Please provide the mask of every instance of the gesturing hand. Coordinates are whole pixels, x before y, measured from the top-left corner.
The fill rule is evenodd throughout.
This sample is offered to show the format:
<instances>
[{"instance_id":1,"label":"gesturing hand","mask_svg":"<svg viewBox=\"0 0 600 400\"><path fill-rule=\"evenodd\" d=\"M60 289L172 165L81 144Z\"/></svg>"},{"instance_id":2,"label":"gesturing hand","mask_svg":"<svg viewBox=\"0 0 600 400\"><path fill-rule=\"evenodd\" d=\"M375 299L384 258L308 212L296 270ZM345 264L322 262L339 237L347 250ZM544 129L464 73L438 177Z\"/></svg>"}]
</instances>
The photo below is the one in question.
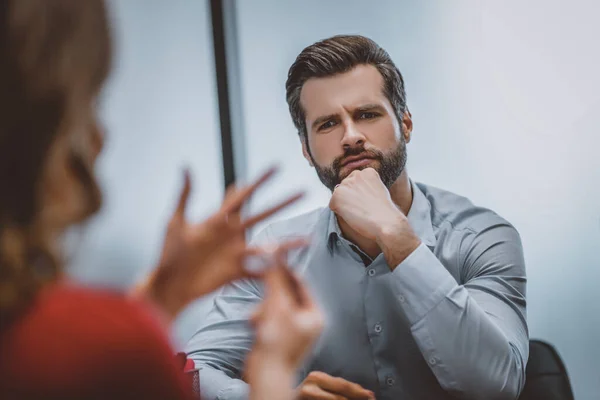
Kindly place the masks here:
<instances>
[{"instance_id":1,"label":"gesturing hand","mask_svg":"<svg viewBox=\"0 0 600 400\"><path fill-rule=\"evenodd\" d=\"M294 392L293 381L295 373L301 362L321 332L323 324L323 317L301 280L286 265L286 249L279 249L274 258L276 265L268 269L264 276L265 288L265 298L251 319L251 323L255 330L255 342L247 360L245 378L250 383L251 399L275 398L279 399L292 398Z\"/></svg>"},{"instance_id":2,"label":"gesturing hand","mask_svg":"<svg viewBox=\"0 0 600 400\"><path fill-rule=\"evenodd\" d=\"M168 225L163 248L158 267L149 277L145 283L138 287L138 292L154 300L172 318L189 303L198 297L206 294L233 280L254 275L244 268L245 257L252 255L260 255L264 250L260 248L248 248L245 239L245 230L299 199L302 195L296 194L259 214L242 220L240 214L243 205L259 187L275 173L275 169L271 169L253 184L239 188L233 187L229 189L219 210L201 223L191 223L184 217L191 189L190 174L185 172L184 186L175 211ZM298 245L297 241L280 244L284 248L291 248Z\"/></svg>"}]
</instances>

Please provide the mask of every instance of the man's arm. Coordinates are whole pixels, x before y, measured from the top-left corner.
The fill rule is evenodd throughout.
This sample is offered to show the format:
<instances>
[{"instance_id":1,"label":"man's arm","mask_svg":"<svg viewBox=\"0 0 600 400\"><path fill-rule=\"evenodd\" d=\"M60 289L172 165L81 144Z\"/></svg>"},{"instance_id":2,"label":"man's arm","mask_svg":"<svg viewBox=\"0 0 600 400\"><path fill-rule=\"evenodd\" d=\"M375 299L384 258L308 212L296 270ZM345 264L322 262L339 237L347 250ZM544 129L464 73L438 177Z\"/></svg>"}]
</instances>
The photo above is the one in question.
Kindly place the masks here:
<instances>
[{"instance_id":1,"label":"man's arm","mask_svg":"<svg viewBox=\"0 0 600 400\"><path fill-rule=\"evenodd\" d=\"M235 282L223 288L222 292L215 298L213 306L202 326L187 344L186 352L199 369L200 393L202 398L206 400L238 400L247 399L249 394L248 386L241 378L243 371L245 359L252 346L253 340L253 333L248 322L249 318L262 299L261 289L255 281L249 280Z\"/></svg>"},{"instance_id":2,"label":"man's arm","mask_svg":"<svg viewBox=\"0 0 600 400\"><path fill-rule=\"evenodd\" d=\"M422 353L442 387L465 398L482 399L516 399L524 384L526 363L528 355L528 334L525 313L525 296L526 274L521 243L516 229L497 217L480 231L464 231L455 245L463 286L459 284L414 232L405 215L392 200L389 192L374 169L368 168L360 171L355 170L334 190L329 207L359 234L366 239L375 240L382 251L390 268L398 306L402 308L410 323L413 335Z\"/></svg>"},{"instance_id":3,"label":"man's arm","mask_svg":"<svg viewBox=\"0 0 600 400\"><path fill-rule=\"evenodd\" d=\"M528 356L528 337L525 294L526 276L522 248L518 232L507 223L498 223L479 233L468 231L462 239L457 262L462 266L464 285L459 285L448 271L425 245L421 244L405 259L393 268L394 288L398 304L403 310L410 322L413 335L423 355L442 387L465 398L474 399L517 399L525 381L525 368Z\"/></svg>"}]
</instances>

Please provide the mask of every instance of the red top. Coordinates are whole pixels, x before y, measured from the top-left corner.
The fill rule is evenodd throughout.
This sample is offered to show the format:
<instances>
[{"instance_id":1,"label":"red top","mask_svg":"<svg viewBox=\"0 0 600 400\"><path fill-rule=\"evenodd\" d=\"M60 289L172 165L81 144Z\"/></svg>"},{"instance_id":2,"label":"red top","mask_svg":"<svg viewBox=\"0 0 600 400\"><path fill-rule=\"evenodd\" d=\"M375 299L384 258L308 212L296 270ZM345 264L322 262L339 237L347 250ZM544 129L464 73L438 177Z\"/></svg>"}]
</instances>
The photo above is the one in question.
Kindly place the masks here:
<instances>
[{"instance_id":1,"label":"red top","mask_svg":"<svg viewBox=\"0 0 600 400\"><path fill-rule=\"evenodd\" d=\"M0 398L7 398L114 399L191 399L191 383L177 363L165 332L158 319L147 305L126 298L121 294L80 288L60 284L43 291L29 310L16 321L0 332Z\"/></svg>"}]
</instances>

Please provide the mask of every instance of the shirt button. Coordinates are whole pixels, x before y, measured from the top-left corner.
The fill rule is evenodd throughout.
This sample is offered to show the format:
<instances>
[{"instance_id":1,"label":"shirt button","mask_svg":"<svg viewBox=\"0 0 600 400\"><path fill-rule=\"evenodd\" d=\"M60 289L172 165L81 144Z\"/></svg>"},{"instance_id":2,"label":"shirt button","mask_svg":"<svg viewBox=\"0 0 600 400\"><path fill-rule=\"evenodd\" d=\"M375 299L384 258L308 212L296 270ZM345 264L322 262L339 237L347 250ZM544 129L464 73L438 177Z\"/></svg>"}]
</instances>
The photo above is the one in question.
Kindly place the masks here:
<instances>
[{"instance_id":1,"label":"shirt button","mask_svg":"<svg viewBox=\"0 0 600 400\"><path fill-rule=\"evenodd\" d=\"M431 357L429 358L429 362L432 366L433 365L437 364L437 361L435 357Z\"/></svg>"},{"instance_id":2,"label":"shirt button","mask_svg":"<svg viewBox=\"0 0 600 400\"><path fill-rule=\"evenodd\" d=\"M377 333L381 333L382 332L382 328L381 324L377 323L374 327L374 331Z\"/></svg>"},{"instance_id":3,"label":"shirt button","mask_svg":"<svg viewBox=\"0 0 600 400\"><path fill-rule=\"evenodd\" d=\"M343 245L342 244L341 240L337 240L337 245L339 246Z\"/></svg>"},{"instance_id":4,"label":"shirt button","mask_svg":"<svg viewBox=\"0 0 600 400\"><path fill-rule=\"evenodd\" d=\"M405 301L405 297L401 295L399 295L398 298L400 302L404 303Z\"/></svg>"},{"instance_id":5,"label":"shirt button","mask_svg":"<svg viewBox=\"0 0 600 400\"><path fill-rule=\"evenodd\" d=\"M390 376L391 377L387 377L386 382L387 385L389 386L393 386L395 382L394 378Z\"/></svg>"},{"instance_id":6,"label":"shirt button","mask_svg":"<svg viewBox=\"0 0 600 400\"><path fill-rule=\"evenodd\" d=\"M373 269L369 269L368 274L369 276L373 277L376 273L377 272Z\"/></svg>"}]
</instances>

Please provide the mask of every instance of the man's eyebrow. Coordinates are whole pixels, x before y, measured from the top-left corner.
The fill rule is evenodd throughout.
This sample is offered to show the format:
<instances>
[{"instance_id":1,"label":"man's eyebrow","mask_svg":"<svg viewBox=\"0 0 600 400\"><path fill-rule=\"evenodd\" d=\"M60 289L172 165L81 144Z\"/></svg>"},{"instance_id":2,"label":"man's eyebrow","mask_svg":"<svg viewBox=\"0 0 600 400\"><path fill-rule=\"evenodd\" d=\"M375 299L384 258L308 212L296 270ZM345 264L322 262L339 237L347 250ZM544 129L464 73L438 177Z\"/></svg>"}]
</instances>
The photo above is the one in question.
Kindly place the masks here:
<instances>
[{"instance_id":1,"label":"man's eyebrow","mask_svg":"<svg viewBox=\"0 0 600 400\"><path fill-rule=\"evenodd\" d=\"M315 129L317 126L326 121L334 118L338 115L335 114L331 114L327 115L319 117L312 123L311 128L311 129Z\"/></svg>"},{"instance_id":2,"label":"man's eyebrow","mask_svg":"<svg viewBox=\"0 0 600 400\"><path fill-rule=\"evenodd\" d=\"M354 111L357 112L362 112L366 111L375 110L383 111L384 109L381 105L377 104L367 104L365 105L360 106Z\"/></svg>"}]
</instances>

